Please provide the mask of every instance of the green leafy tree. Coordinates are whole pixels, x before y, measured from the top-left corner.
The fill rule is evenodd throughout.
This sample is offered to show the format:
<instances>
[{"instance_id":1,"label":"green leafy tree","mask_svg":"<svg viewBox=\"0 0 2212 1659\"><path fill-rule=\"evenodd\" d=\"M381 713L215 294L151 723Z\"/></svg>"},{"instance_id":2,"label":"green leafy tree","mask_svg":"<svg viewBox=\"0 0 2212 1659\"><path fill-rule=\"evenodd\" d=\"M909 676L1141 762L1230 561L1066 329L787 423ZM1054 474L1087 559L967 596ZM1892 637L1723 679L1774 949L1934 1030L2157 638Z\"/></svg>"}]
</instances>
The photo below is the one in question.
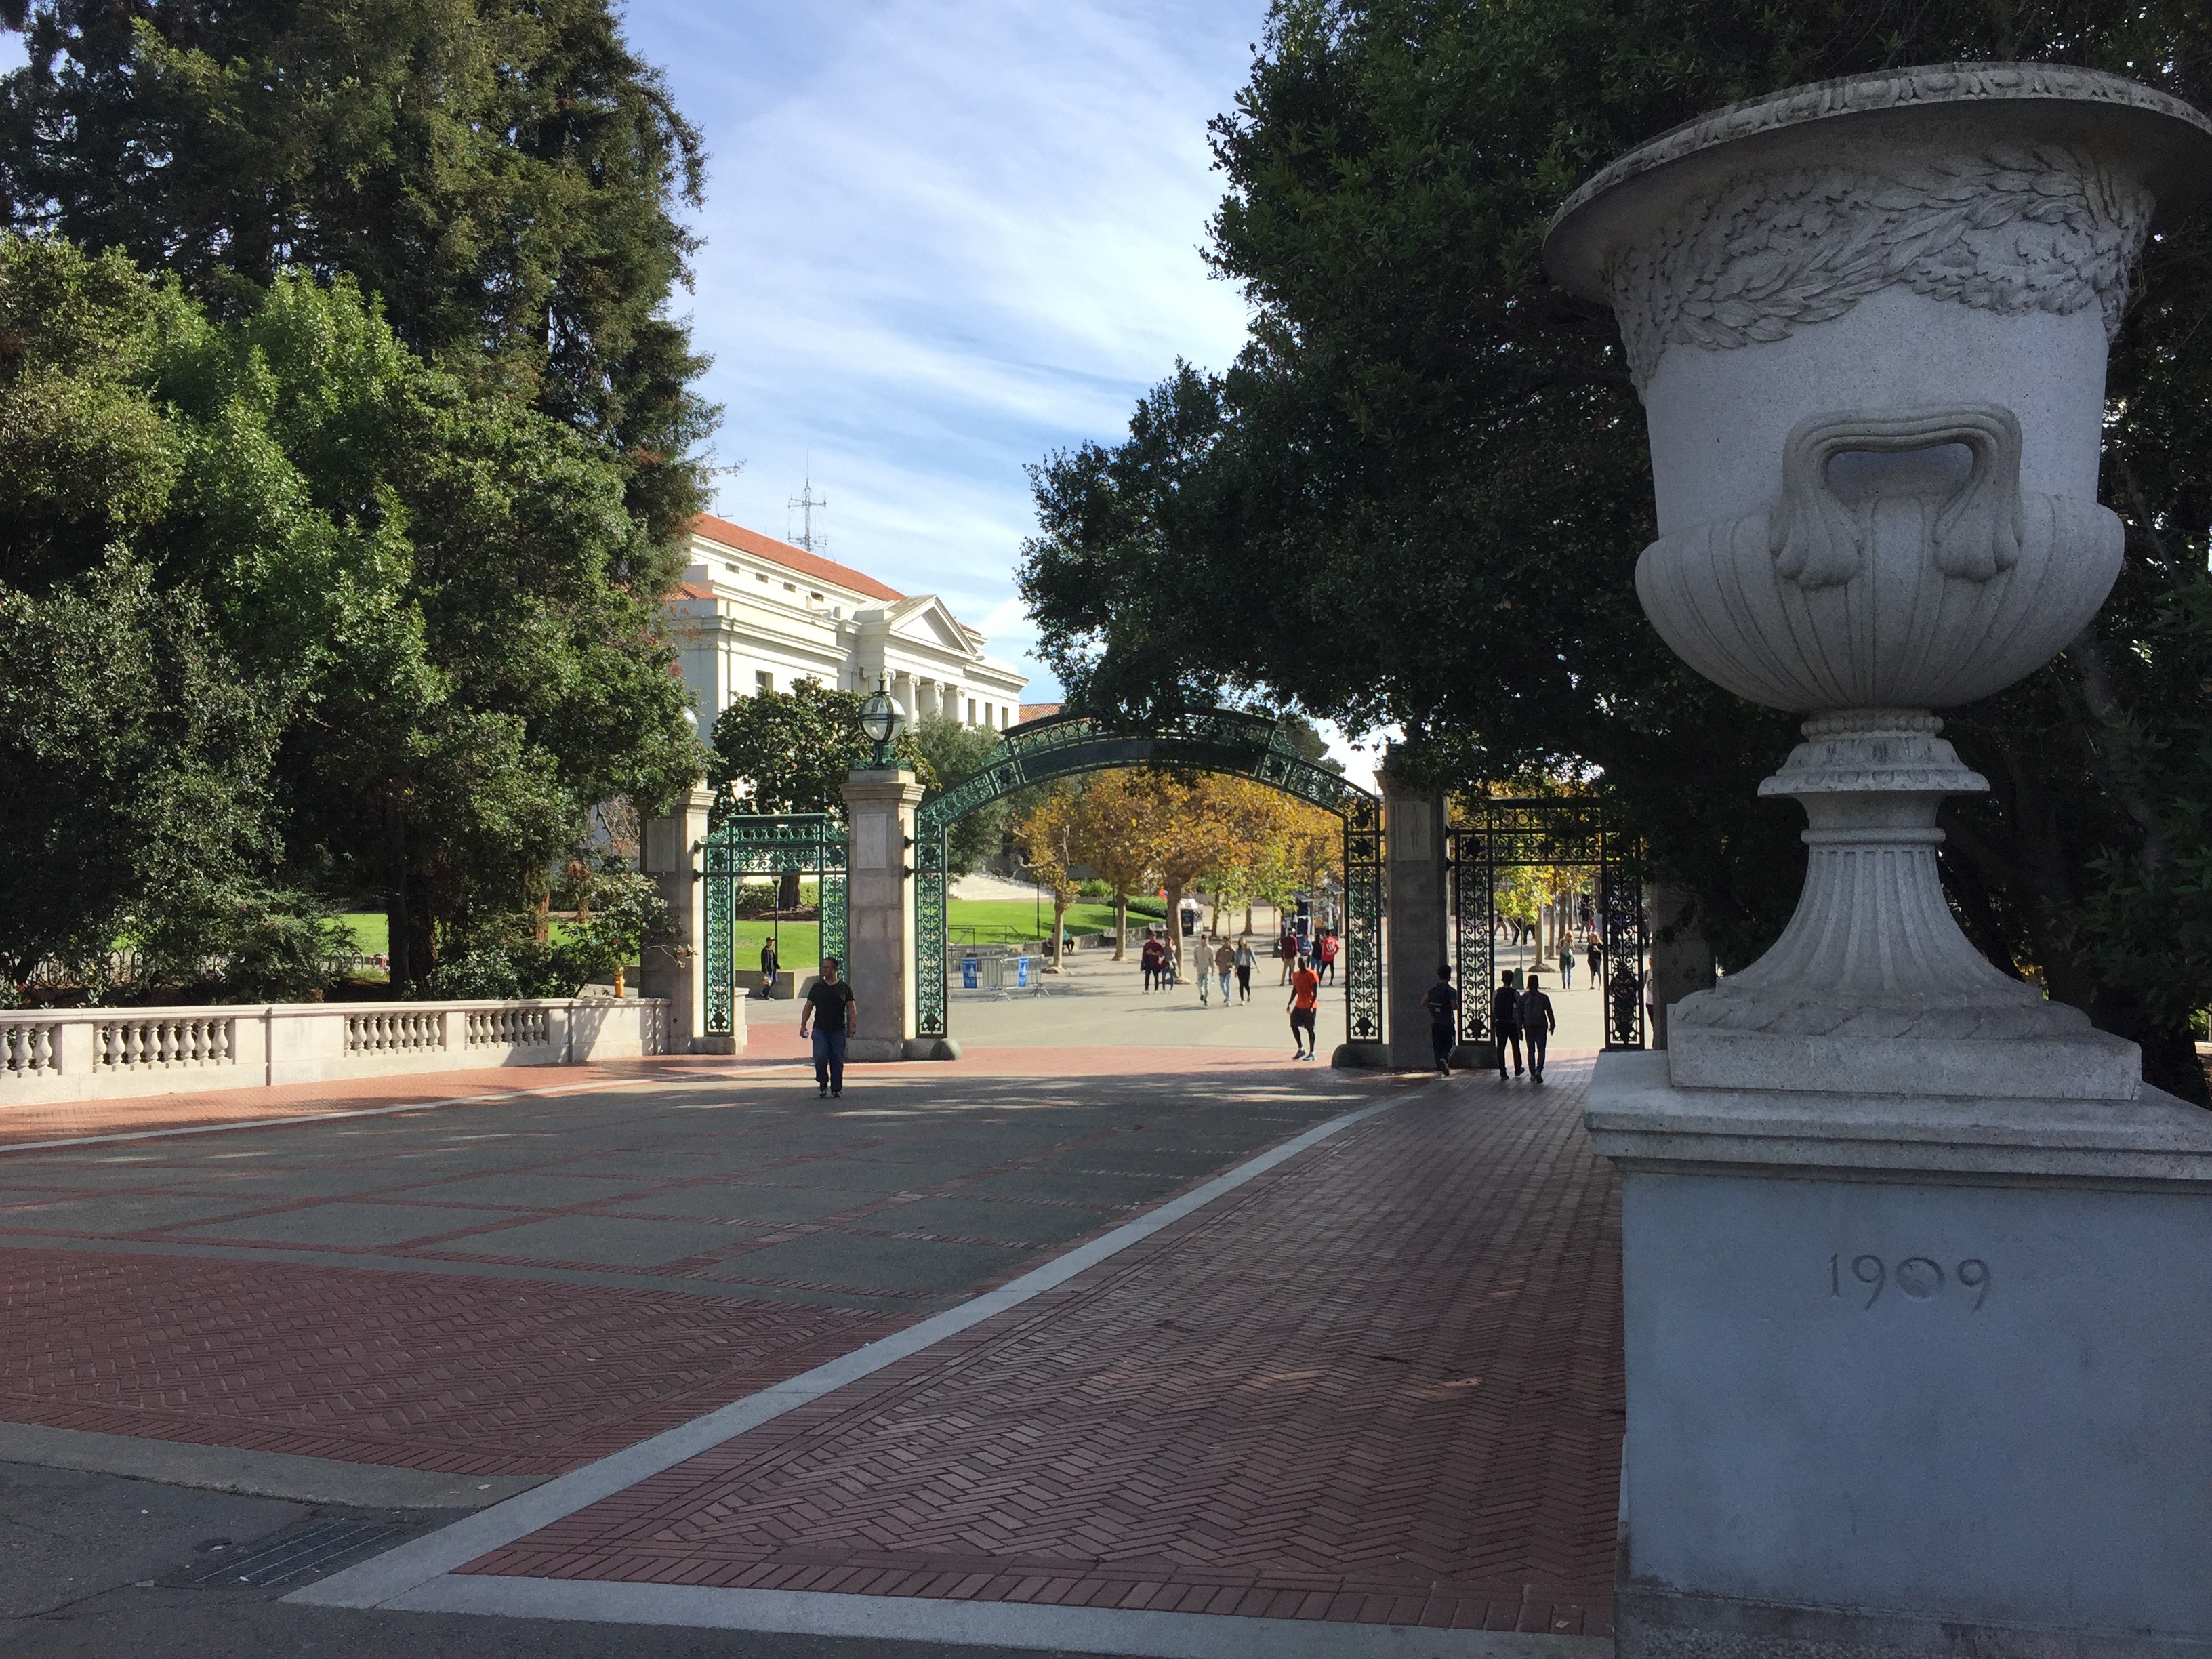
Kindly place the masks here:
<instances>
[{"instance_id":1,"label":"green leafy tree","mask_svg":"<svg viewBox=\"0 0 2212 1659\"><path fill-rule=\"evenodd\" d=\"M1211 257L1254 307L1249 343L1219 374L1183 367L1139 404L1125 441L1054 455L1036 472L1040 522L1022 574L1046 653L1075 701L1138 716L1237 693L1290 702L1358 731L1399 725L1412 759L1447 785L1592 769L1612 805L1644 832L1658 872L1690 890L1724 964L1747 962L1779 929L1802 878L1798 811L1753 793L1796 738L1790 718L1734 700L1673 659L1637 609L1631 567L1654 532L1645 427L1611 317L1550 285L1539 253L1548 217L1574 186L1626 149L1716 106L1801 82L1898 64L1991 58L2055 58L2112 70L2212 106L2212 19L2197 5L1823 0L1776 9L1731 0L1539 0L1510 7L1462 0L1282 0L1237 107L1213 124L1214 149L1228 182ZM2143 1043L2150 1079L2199 1101L2207 1091L2179 1011L2212 1003L2212 907L2183 849L2212 800L2212 763L2192 723L2206 684L2206 533L2212 495L2212 231L2203 214L2154 238L2110 371L2103 495L2128 524L2128 570L2094 629L2029 683L1951 720L1963 756L1993 781L1990 798L1947 807L1946 884L1972 936L1991 958Z\"/></svg>"},{"instance_id":2,"label":"green leafy tree","mask_svg":"<svg viewBox=\"0 0 2212 1659\"><path fill-rule=\"evenodd\" d=\"M70 857L123 843L106 880L64 884L25 907L12 957L83 952L108 931L118 892L139 934L184 962L220 953L276 964L305 952L228 943L222 916L310 917L327 894L378 894L390 915L394 985L403 989L431 971L441 946L523 905L593 803L620 793L653 811L695 777L701 761L652 598L616 580L622 553L644 533L624 507L622 471L562 422L508 398L477 395L404 349L353 284L281 276L246 315L216 323L174 285L152 283L114 250L92 259L56 238L0 237L0 421L21 437L0 532L17 653L1 740L24 756L17 786ZM237 902L191 906L127 847L167 839L229 849L200 864ZM101 767L121 791L140 752L159 773L164 748L191 770L191 790L137 779L130 821L98 813L104 794L70 769ZM83 727L90 745L80 763L55 734ZM70 675L104 657L103 680ZM106 602L112 616L96 623L82 608Z\"/></svg>"},{"instance_id":3,"label":"green leafy tree","mask_svg":"<svg viewBox=\"0 0 2212 1659\"><path fill-rule=\"evenodd\" d=\"M986 765L1001 747L998 735L989 729L963 725L951 717L941 714L925 716L914 729L915 749L937 781L925 795L924 804ZM946 834L947 865L951 874L966 874L979 869L1002 844L1009 809L1003 800L975 810L951 824Z\"/></svg>"},{"instance_id":4,"label":"green leafy tree","mask_svg":"<svg viewBox=\"0 0 2212 1659\"><path fill-rule=\"evenodd\" d=\"M796 681L789 693L769 690L734 701L719 716L714 727L708 781L717 792L715 813L843 813L843 787L850 772L870 765L875 747L859 726L864 694L826 686L811 678ZM936 781L911 731L902 731L892 742L898 763L915 769L927 787Z\"/></svg>"},{"instance_id":5,"label":"green leafy tree","mask_svg":"<svg viewBox=\"0 0 2212 1659\"><path fill-rule=\"evenodd\" d=\"M593 441L623 467L628 504L651 533L635 550L654 556L636 573L661 592L670 574L668 540L700 503L702 480L692 451L714 416L688 388L703 365L665 307L696 244L674 216L678 198L698 204L705 166L700 137L672 106L659 74L628 51L610 0L36 0L13 7L29 62L0 82L0 205L15 227L54 230L91 248L119 247L228 313L248 310L283 270L305 270L326 282L345 273L380 297L401 341L483 389L511 389Z\"/></svg>"}]
</instances>

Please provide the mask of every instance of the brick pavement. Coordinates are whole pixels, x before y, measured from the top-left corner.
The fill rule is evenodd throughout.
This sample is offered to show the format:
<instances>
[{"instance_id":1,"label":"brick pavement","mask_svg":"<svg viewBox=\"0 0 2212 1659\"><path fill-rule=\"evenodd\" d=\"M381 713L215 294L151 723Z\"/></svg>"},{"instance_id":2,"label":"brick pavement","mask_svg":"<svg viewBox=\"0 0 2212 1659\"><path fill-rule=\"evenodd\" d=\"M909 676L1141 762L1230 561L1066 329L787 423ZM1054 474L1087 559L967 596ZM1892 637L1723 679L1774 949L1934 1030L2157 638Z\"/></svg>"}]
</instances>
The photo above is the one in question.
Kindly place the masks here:
<instances>
[{"instance_id":1,"label":"brick pavement","mask_svg":"<svg viewBox=\"0 0 2212 1659\"><path fill-rule=\"evenodd\" d=\"M918 1315L668 1297L655 1291L505 1281L428 1280L398 1273L39 1250L0 1260L0 1316L9 1333L9 1358L0 1368L0 1420L466 1474L556 1474L793 1375L908 1322Z\"/></svg>"},{"instance_id":2,"label":"brick pavement","mask_svg":"<svg viewBox=\"0 0 2212 1659\"><path fill-rule=\"evenodd\" d=\"M1622 1409L1617 1188L1579 1127L1588 1066L1561 1060L1547 1091L1471 1078L1420 1095L1318 1146L1056 1290L558 1522L463 1569L471 1574L924 1597L1590 1634L1607 1633Z\"/></svg>"},{"instance_id":3,"label":"brick pavement","mask_svg":"<svg viewBox=\"0 0 2212 1659\"><path fill-rule=\"evenodd\" d=\"M955 1076L949 1067L905 1066L828 1107L802 1074L660 1074L661 1087L522 1099L341 1122L319 1122L0 1156L0 1420L463 1474L539 1475L573 1468L856 1347L1000 1281L1389 1084L1317 1076L1295 1096L1273 1087L1190 1091L1175 1073L1113 1079Z\"/></svg>"}]
</instances>

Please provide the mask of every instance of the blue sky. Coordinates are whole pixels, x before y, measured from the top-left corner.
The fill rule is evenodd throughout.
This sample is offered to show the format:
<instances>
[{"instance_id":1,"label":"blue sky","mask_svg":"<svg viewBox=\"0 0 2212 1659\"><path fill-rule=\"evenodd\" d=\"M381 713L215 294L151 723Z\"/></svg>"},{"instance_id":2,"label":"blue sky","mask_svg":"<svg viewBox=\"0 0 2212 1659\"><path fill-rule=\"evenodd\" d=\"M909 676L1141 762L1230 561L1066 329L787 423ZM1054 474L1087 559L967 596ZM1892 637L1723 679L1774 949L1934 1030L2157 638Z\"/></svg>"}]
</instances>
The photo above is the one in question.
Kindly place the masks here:
<instances>
[{"instance_id":1,"label":"blue sky","mask_svg":"<svg viewBox=\"0 0 2212 1659\"><path fill-rule=\"evenodd\" d=\"M1182 358L1224 367L1243 340L1244 307L1236 289L1209 276L1199 252L1223 187L1206 143L1206 126L1244 83L1267 9L1261 0L631 0L625 15L634 47L667 72L678 106L704 132L711 160L696 290L687 301L699 345L716 359L703 390L726 408L717 459L741 469L719 480L718 512L770 535L798 530L787 504L811 469L830 554L908 592L935 592L1034 674L1032 701L1054 696L1012 584L1021 543L1035 523L1024 468L1056 447L1122 434L1133 399Z\"/></svg>"}]
</instances>

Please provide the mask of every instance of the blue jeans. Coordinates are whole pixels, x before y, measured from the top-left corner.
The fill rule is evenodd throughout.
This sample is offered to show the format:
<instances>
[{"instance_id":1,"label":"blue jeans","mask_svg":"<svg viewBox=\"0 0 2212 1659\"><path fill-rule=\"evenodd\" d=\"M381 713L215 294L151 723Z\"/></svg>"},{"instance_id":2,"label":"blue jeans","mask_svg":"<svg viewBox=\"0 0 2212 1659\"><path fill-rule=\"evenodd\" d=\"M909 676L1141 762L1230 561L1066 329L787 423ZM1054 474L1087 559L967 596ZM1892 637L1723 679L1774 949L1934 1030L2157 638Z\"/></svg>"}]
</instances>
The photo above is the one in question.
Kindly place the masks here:
<instances>
[{"instance_id":1,"label":"blue jeans","mask_svg":"<svg viewBox=\"0 0 2212 1659\"><path fill-rule=\"evenodd\" d=\"M848 1036L848 1031L841 1027L826 1030L817 1024L811 1032L812 1055L817 1084L829 1087L833 1094L841 1094L843 1082Z\"/></svg>"}]
</instances>

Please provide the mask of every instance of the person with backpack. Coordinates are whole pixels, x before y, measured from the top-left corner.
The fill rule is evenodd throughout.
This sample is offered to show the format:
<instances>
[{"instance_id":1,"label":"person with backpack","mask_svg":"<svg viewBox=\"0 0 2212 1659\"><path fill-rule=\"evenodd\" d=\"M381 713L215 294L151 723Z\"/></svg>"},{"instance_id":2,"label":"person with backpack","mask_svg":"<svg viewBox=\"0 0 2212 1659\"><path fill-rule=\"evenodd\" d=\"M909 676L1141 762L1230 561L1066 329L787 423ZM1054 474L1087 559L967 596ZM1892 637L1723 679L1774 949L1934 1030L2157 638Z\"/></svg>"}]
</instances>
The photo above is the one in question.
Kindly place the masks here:
<instances>
[{"instance_id":1,"label":"person with backpack","mask_svg":"<svg viewBox=\"0 0 2212 1659\"><path fill-rule=\"evenodd\" d=\"M1492 1029L1499 1079L1504 1080L1508 1047L1511 1047L1514 1075L1522 1075L1523 1068L1520 1041L1519 994L1514 985L1514 970L1501 971L1499 985L1492 994Z\"/></svg>"},{"instance_id":2,"label":"person with backpack","mask_svg":"<svg viewBox=\"0 0 2212 1659\"><path fill-rule=\"evenodd\" d=\"M1534 1084L1541 1084L1548 1036L1556 1028L1556 1017L1549 998L1540 988L1540 975L1532 972L1528 978L1527 988L1522 993L1518 1010L1531 1080Z\"/></svg>"},{"instance_id":3,"label":"person with backpack","mask_svg":"<svg viewBox=\"0 0 2212 1659\"><path fill-rule=\"evenodd\" d=\"M1425 994L1422 1005L1429 1015L1431 1040L1438 1075L1449 1076L1449 1056L1456 1040L1456 1016L1462 1002L1461 993L1449 983L1451 970L1448 965L1438 968L1437 981Z\"/></svg>"},{"instance_id":4,"label":"person with backpack","mask_svg":"<svg viewBox=\"0 0 2212 1659\"><path fill-rule=\"evenodd\" d=\"M1323 933L1318 945L1321 976L1327 982L1334 984L1334 970L1340 948L1339 939L1333 929Z\"/></svg>"},{"instance_id":5,"label":"person with backpack","mask_svg":"<svg viewBox=\"0 0 2212 1659\"><path fill-rule=\"evenodd\" d=\"M780 964L775 942L772 937L763 941L760 955L760 966L762 979L761 996L764 1000L771 999L774 995Z\"/></svg>"},{"instance_id":6,"label":"person with backpack","mask_svg":"<svg viewBox=\"0 0 2212 1659\"><path fill-rule=\"evenodd\" d=\"M1277 943L1277 951L1282 965L1280 983L1286 985L1290 982L1296 961L1299 954L1297 937L1290 926L1285 924Z\"/></svg>"}]
</instances>

